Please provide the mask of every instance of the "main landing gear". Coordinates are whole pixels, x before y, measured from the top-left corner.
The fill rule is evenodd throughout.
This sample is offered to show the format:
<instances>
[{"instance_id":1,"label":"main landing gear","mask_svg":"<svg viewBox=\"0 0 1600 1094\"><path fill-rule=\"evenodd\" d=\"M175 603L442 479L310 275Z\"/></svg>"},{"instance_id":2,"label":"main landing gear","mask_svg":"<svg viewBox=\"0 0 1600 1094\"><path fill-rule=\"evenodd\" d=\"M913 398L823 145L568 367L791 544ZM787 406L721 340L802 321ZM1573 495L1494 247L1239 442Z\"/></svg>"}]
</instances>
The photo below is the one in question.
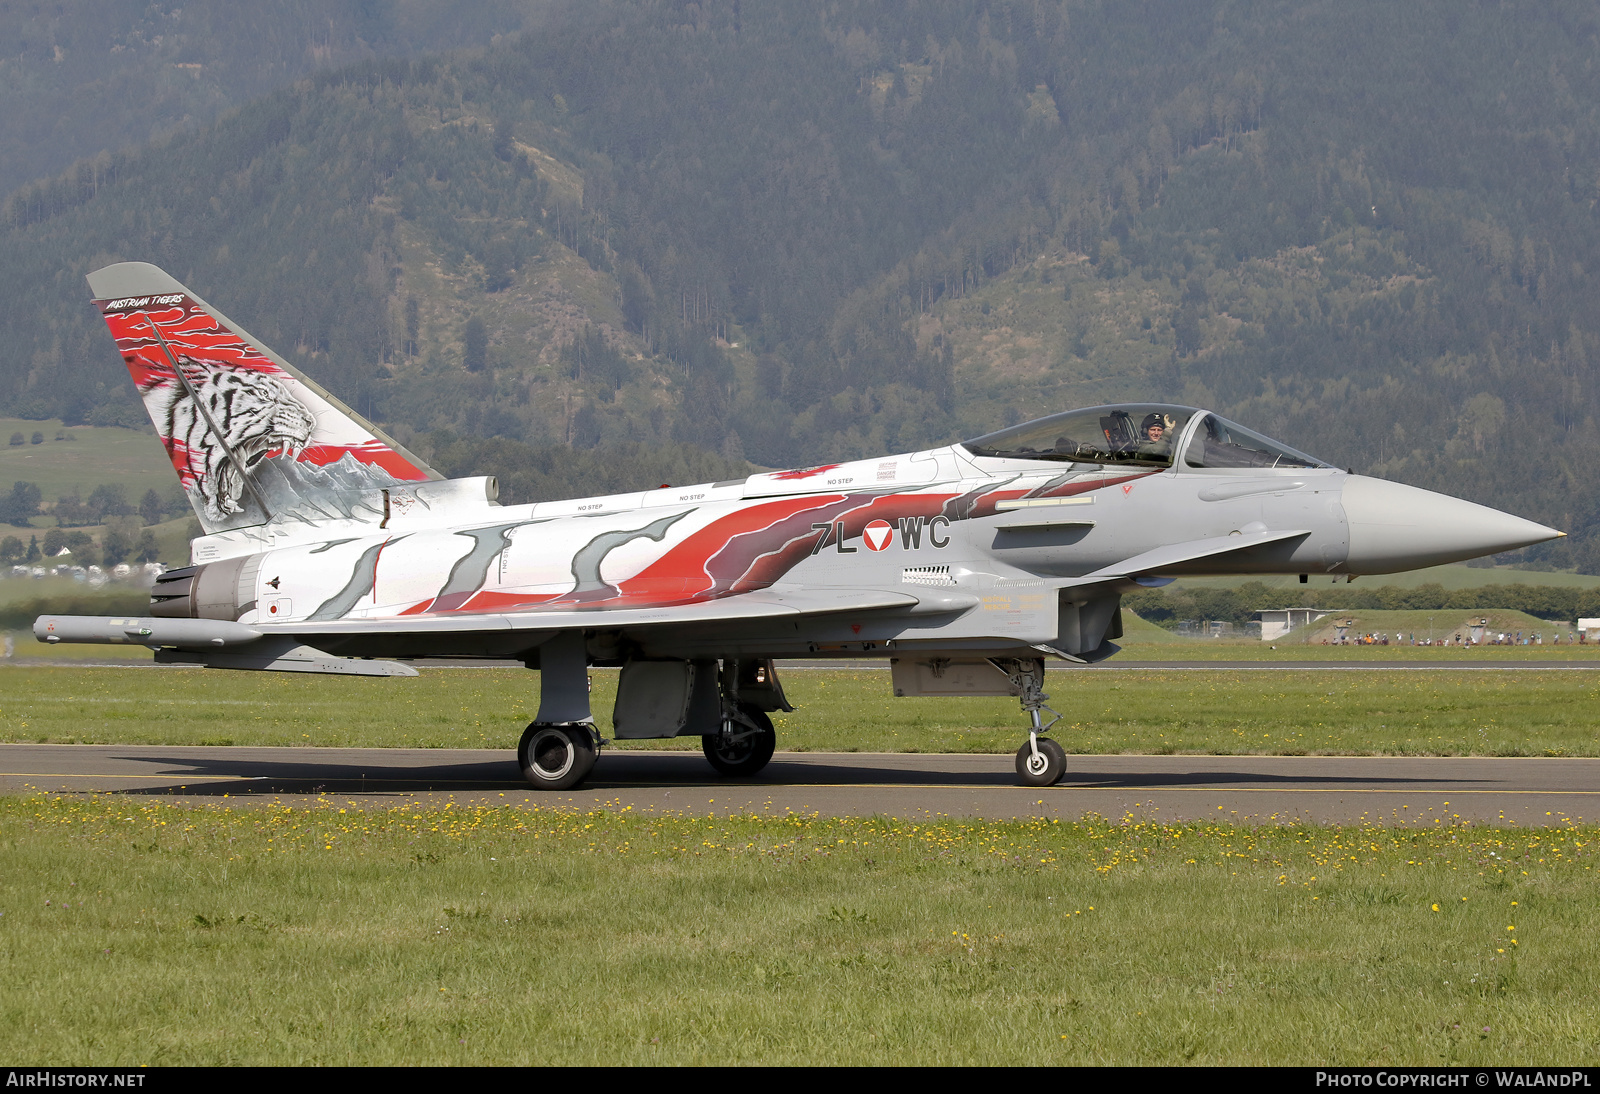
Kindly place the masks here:
<instances>
[{"instance_id":1,"label":"main landing gear","mask_svg":"<svg viewBox=\"0 0 1600 1094\"><path fill-rule=\"evenodd\" d=\"M1034 787L1054 786L1064 776L1066 768L1066 752L1059 743L1041 735L1061 719L1062 715L1045 705L1048 695L1043 692L1043 663L1039 661L1021 661L1000 665L1010 675L1013 686L1018 692L1022 708L1030 717L1031 725L1028 742L1016 752L1016 770L1022 785ZM1041 709L1054 715L1048 723L1042 722Z\"/></svg>"},{"instance_id":2,"label":"main landing gear","mask_svg":"<svg viewBox=\"0 0 1600 1094\"><path fill-rule=\"evenodd\" d=\"M774 754L776 741L775 728L766 713L745 704L724 716L719 732L702 736L702 746L705 757L714 769L724 776L753 776L766 766Z\"/></svg>"},{"instance_id":3,"label":"main landing gear","mask_svg":"<svg viewBox=\"0 0 1600 1094\"><path fill-rule=\"evenodd\" d=\"M764 659L626 660L621 668L611 726L617 740L658 739L692 735L701 737L704 757L719 774L736 777L755 775L769 763L775 751L776 734L767 710L793 710L785 698L772 661ZM528 660L541 673L541 699L537 716L522 735L518 748L518 763L528 782L538 790L570 790L581 784L594 770L603 742L591 714L588 681L588 654L583 633L575 631L553 635Z\"/></svg>"},{"instance_id":4,"label":"main landing gear","mask_svg":"<svg viewBox=\"0 0 1600 1094\"><path fill-rule=\"evenodd\" d=\"M601 741L592 723L581 723L562 725L542 724L535 722L526 727L518 747L518 760L524 775L535 788L549 790L562 790L574 788L589 775L598 759Z\"/></svg>"},{"instance_id":5,"label":"main landing gear","mask_svg":"<svg viewBox=\"0 0 1600 1094\"><path fill-rule=\"evenodd\" d=\"M532 787L545 790L566 790L577 786L590 774L599 756L601 739L591 720L587 656L582 632L564 632L548 640L539 650L541 681L541 703L535 719L522 734L517 753L520 767Z\"/></svg>"}]
</instances>

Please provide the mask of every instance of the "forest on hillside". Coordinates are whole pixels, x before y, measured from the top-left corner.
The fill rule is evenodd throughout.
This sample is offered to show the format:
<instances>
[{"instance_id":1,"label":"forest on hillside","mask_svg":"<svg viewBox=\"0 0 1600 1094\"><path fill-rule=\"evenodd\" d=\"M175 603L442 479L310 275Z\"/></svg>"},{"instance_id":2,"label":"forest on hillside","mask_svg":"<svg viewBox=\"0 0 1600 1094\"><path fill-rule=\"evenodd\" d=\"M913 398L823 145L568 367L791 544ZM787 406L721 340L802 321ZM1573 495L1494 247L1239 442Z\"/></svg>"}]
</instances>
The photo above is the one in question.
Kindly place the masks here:
<instances>
[{"instance_id":1,"label":"forest on hillside","mask_svg":"<svg viewBox=\"0 0 1600 1094\"><path fill-rule=\"evenodd\" d=\"M529 16L526 30L480 50L373 59L319 71L200 128L183 129L139 149L100 153L10 194L0 212L0 412L135 426L143 418L81 288L86 271L119 258L155 260L408 442L423 433L582 449L678 445L776 467L939 444L1068 406L1134 397L1204 404L1341 465L1486 502L1574 531L1572 541L1531 550L1530 564L1600 568L1600 315L1586 281L1600 265L1600 11L1581 3L1522 4L976 0L941 5L856 0L770 5L705 2L552 4Z\"/></svg>"},{"instance_id":2,"label":"forest on hillside","mask_svg":"<svg viewBox=\"0 0 1600 1094\"><path fill-rule=\"evenodd\" d=\"M488 43L498 34L518 31L548 0L477 0L467 5L425 0L255 0L247 5L220 0L97 0L92 5L66 0L31 0L0 6L0 147L0 194L68 167L78 160L143 145L160 136L209 124L220 114L312 73L380 56L401 56Z\"/></svg>"}]
</instances>

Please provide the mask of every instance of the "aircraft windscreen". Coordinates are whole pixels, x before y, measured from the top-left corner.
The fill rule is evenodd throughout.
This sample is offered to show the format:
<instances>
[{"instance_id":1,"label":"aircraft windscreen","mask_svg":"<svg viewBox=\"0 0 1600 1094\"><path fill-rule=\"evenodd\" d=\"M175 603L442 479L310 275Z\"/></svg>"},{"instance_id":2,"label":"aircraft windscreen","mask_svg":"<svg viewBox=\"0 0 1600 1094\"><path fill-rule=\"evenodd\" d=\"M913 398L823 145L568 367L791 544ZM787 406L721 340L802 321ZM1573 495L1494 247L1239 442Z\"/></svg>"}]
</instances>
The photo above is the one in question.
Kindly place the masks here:
<instances>
[{"instance_id":1,"label":"aircraft windscreen","mask_svg":"<svg viewBox=\"0 0 1600 1094\"><path fill-rule=\"evenodd\" d=\"M1172 466L1172 448L1184 426L1196 412L1193 408L1153 404L1126 404L1071 411L1004 429L963 443L975 456L1162 467Z\"/></svg>"},{"instance_id":2,"label":"aircraft windscreen","mask_svg":"<svg viewBox=\"0 0 1600 1094\"><path fill-rule=\"evenodd\" d=\"M1322 461L1213 415L1207 415L1188 444L1184 458L1187 466L1201 468L1317 468L1332 466Z\"/></svg>"}]
</instances>

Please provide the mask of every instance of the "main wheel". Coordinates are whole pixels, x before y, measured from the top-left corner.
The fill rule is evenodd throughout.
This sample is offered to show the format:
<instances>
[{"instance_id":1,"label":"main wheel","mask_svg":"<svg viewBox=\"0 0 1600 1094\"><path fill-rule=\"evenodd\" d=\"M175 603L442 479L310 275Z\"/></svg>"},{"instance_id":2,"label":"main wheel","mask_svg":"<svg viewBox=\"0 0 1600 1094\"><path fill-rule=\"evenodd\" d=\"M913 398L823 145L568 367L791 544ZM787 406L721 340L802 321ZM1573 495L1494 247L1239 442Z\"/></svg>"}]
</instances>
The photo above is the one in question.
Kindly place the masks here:
<instances>
[{"instance_id":1,"label":"main wheel","mask_svg":"<svg viewBox=\"0 0 1600 1094\"><path fill-rule=\"evenodd\" d=\"M1044 787L1055 785L1064 776L1066 768L1066 754L1062 746L1048 738L1041 737L1037 739L1038 751L1036 755L1029 744L1024 744L1016 754L1016 769L1022 785Z\"/></svg>"},{"instance_id":2,"label":"main wheel","mask_svg":"<svg viewBox=\"0 0 1600 1094\"><path fill-rule=\"evenodd\" d=\"M522 736L518 748L519 764L529 783L538 789L549 790L571 789L581 783L591 772L599 755L591 730L584 726L543 725L535 723L529 725Z\"/></svg>"},{"instance_id":3,"label":"main wheel","mask_svg":"<svg viewBox=\"0 0 1600 1094\"><path fill-rule=\"evenodd\" d=\"M746 707L741 712L758 726L758 730L724 746L718 734L702 736L703 751L708 762L721 774L731 776L747 776L755 774L765 767L771 759L775 750L776 734L769 717L764 712Z\"/></svg>"}]
</instances>

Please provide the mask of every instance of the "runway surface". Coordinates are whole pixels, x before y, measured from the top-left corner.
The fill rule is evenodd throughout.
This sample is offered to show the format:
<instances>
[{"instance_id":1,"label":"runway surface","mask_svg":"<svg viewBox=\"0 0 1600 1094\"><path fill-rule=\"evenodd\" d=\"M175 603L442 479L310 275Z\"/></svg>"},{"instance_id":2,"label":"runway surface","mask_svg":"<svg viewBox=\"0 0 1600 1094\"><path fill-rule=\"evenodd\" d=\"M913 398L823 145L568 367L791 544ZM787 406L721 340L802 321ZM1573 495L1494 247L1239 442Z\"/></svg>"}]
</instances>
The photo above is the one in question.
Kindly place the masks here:
<instances>
[{"instance_id":1,"label":"runway surface","mask_svg":"<svg viewBox=\"0 0 1600 1094\"><path fill-rule=\"evenodd\" d=\"M1169 819L1271 819L1414 824L1456 820L1535 827L1600 817L1600 759L1348 757L1071 756L1063 783L1047 789L1018 787L1012 756L830 753L780 753L756 779L726 780L716 776L697 752L606 751L589 782L575 792L541 793L527 787L509 751L0 744L0 792L104 793L171 796L197 802L312 804L320 800L378 806L410 802L612 808L693 813L759 812L839 815L1022 817L1142 816Z\"/></svg>"}]
</instances>

